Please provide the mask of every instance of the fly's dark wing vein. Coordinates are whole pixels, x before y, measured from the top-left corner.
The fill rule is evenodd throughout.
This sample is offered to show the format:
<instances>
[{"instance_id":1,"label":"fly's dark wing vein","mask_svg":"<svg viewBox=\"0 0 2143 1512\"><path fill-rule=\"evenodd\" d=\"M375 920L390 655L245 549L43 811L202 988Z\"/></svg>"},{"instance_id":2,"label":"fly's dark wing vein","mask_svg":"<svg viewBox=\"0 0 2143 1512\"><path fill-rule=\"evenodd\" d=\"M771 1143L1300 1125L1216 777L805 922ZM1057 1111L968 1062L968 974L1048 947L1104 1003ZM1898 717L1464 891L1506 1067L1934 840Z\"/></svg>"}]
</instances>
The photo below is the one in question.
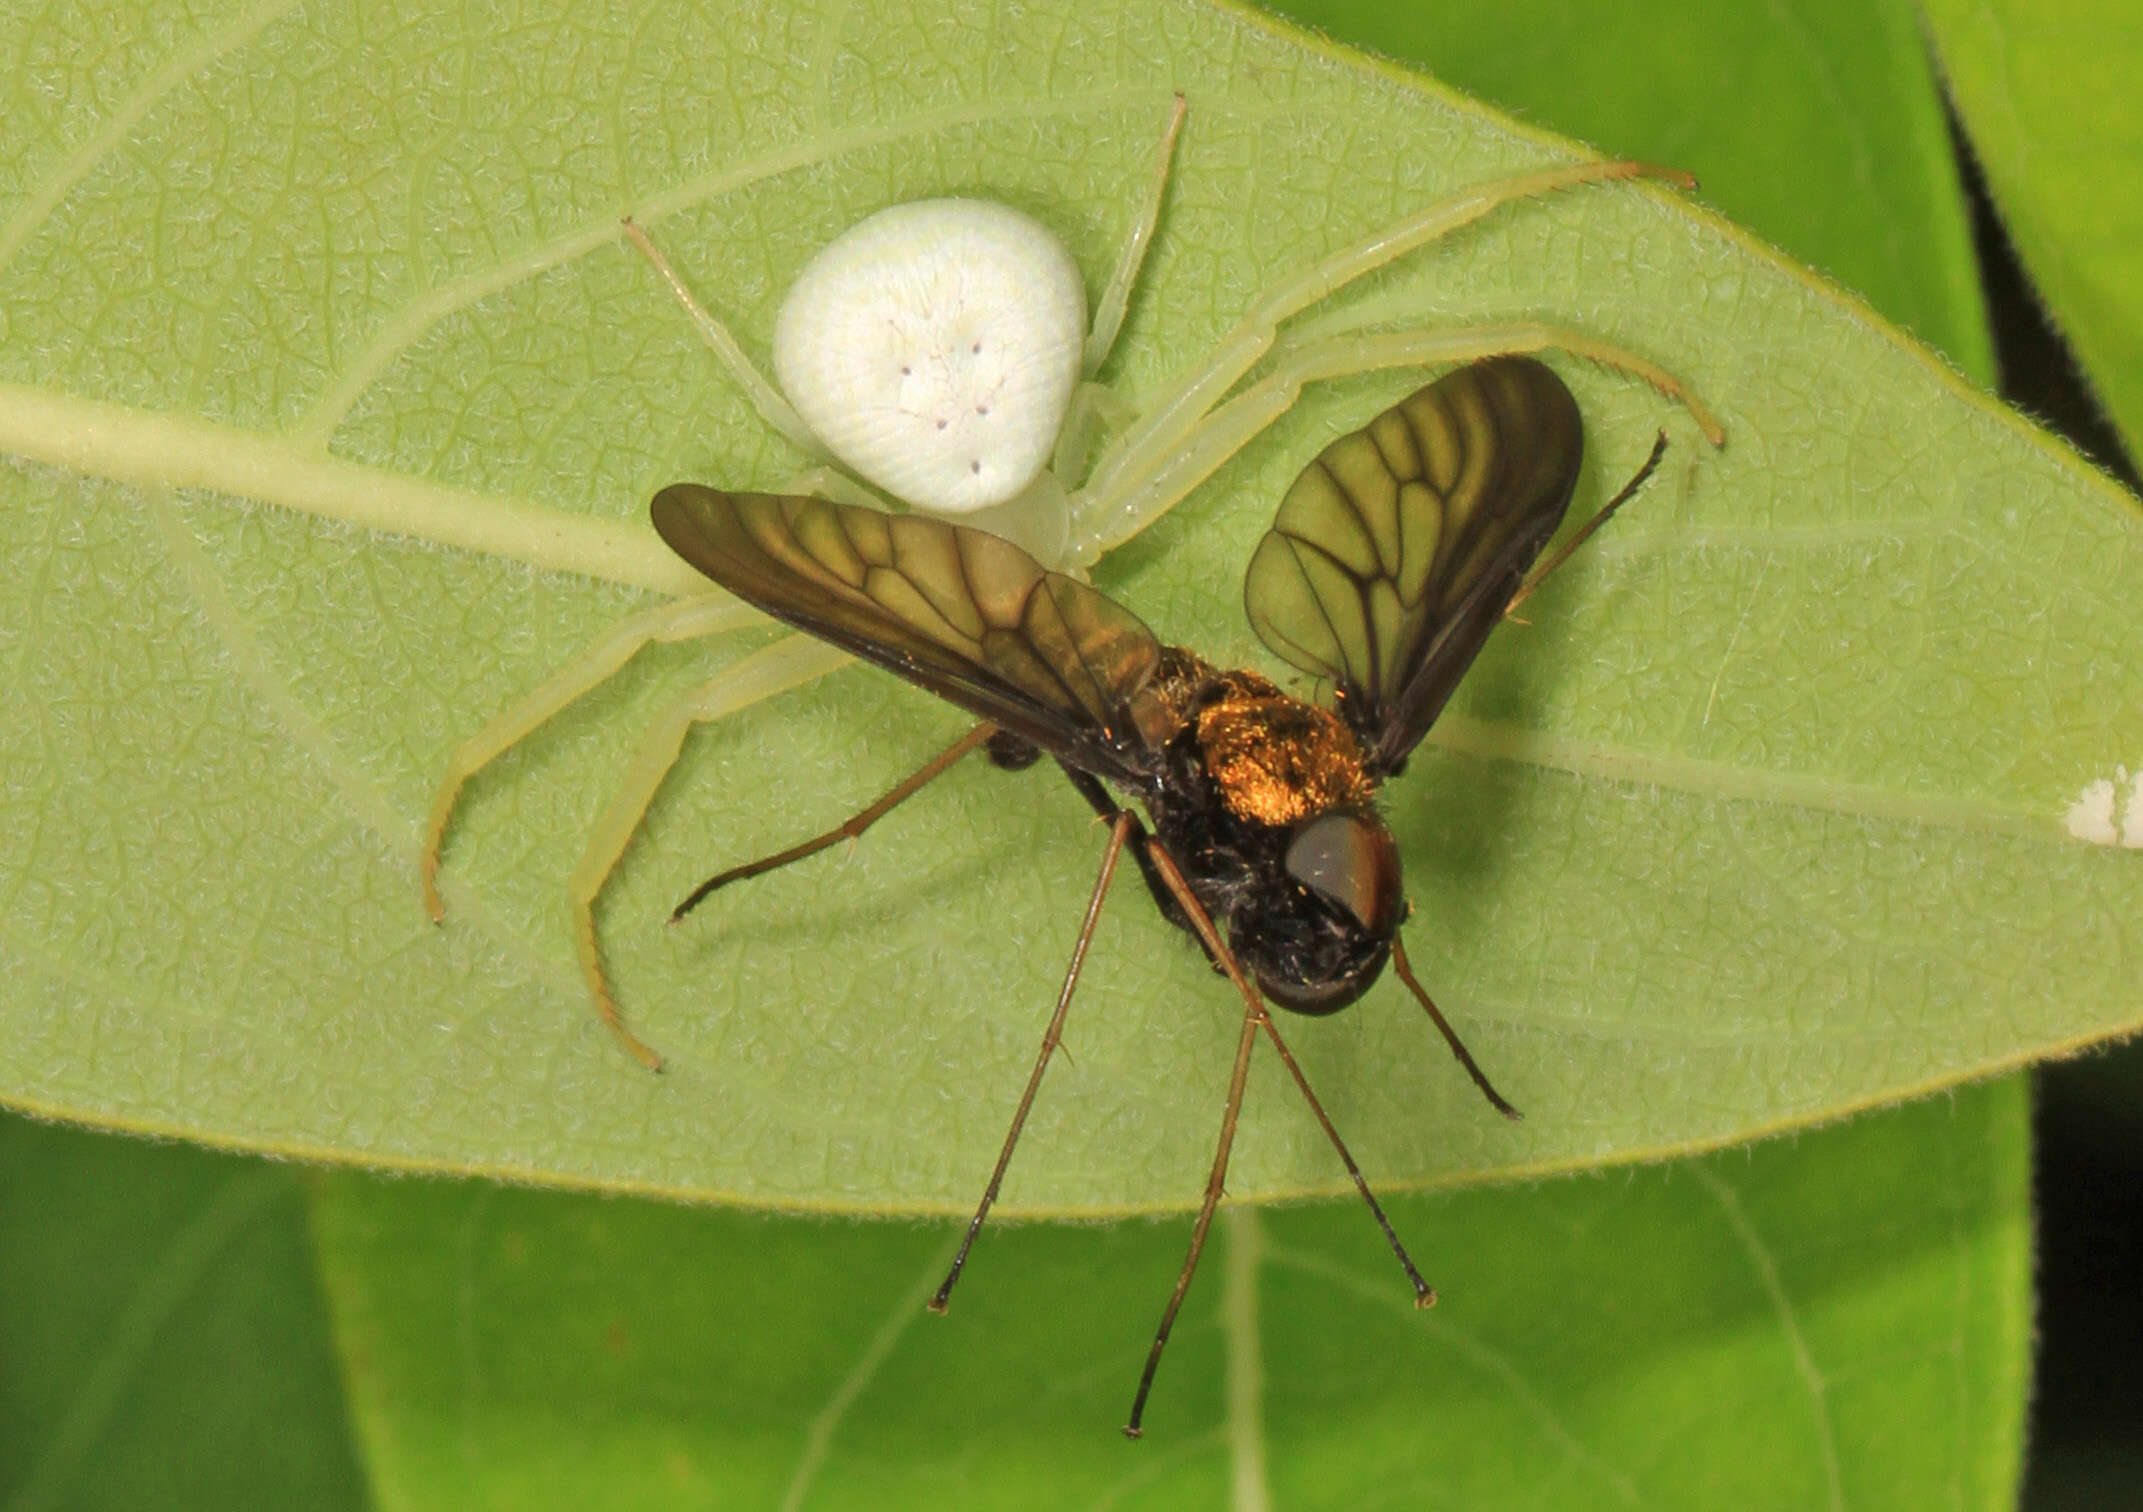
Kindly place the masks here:
<instances>
[{"instance_id":1,"label":"fly's dark wing vein","mask_svg":"<svg viewBox=\"0 0 2143 1512\"><path fill-rule=\"evenodd\" d=\"M1162 649L1139 618L1089 586L1047 570L1019 548L996 536L923 516L897 515L800 496L735 493L681 483L664 489L651 501L652 522L666 543L697 570L776 618L855 653L1086 770L1112 778L1134 778L1169 729L1154 684Z\"/></svg>"},{"instance_id":2,"label":"fly's dark wing vein","mask_svg":"<svg viewBox=\"0 0 2143 1512\"><path fill-rule=\"evenodd\" d=\"M1567 509L1583 455L1581 423L1575 400L1550 368L1528 358L1498 358L1453 371L1327 447L1293 484L1250 563L1245 582L1246 614L1263 642L1289 664L1331 683L1373 766L1385 773L1396 767L1426 733Z\"/></svg>"}]
</instances>

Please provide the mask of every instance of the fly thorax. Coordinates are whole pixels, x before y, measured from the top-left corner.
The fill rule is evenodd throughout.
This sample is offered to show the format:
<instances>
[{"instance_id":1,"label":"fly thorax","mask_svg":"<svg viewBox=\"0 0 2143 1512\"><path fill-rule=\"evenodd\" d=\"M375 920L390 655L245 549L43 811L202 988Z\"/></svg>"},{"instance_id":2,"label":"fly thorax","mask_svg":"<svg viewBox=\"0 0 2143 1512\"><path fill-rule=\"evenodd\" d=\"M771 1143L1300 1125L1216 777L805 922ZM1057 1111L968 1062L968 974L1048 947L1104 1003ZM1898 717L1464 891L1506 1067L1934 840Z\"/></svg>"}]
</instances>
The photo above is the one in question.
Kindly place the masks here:
<instances>
[{"instance_id":1,"label":"fly thorax","mask_svg":"<svg viewBox=\"0 0 2143 1512\"><path fill-rule=\"evenodd\" d=\"M1365 805L1375 793L1354 735L1342 721L1322 708L1274 692L1224 697L1201 709L1197 719L1197 739L1205 768L1230 813L1247 823L1285 828L1337 807Z\"/></svg>"}]
</instances>

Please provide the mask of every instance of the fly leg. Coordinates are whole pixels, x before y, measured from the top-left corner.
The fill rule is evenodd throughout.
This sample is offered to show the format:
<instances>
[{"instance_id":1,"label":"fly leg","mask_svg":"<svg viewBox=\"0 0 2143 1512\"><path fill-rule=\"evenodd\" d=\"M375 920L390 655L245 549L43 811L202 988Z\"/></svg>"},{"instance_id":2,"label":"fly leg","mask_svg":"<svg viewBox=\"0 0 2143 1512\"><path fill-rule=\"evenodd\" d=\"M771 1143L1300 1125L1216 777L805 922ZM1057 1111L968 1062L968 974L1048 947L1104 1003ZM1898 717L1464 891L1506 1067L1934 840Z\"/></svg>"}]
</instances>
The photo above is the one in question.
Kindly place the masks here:
<instances>
[{"instance_id":1,"label":"fly leg","mask_svg":"<svg viewBox=\"0 0 2143 1512\"><path fill-rule=\"evenodd\" d=\"M1507 618L1525 601L1552 572L1558 568L1604 524L1614 512L1635 495L1656 469L1664 454L1668 441L1666 432L1661 430L1647 459L1622 489L1592 516L1544 563L1537 566L1526 576L1503 609Z\"/></svg>"},{"instance_id":2,"label":"fly leg","mask_svg":"<svg viewBox=\"0 0 2143 1512\"><path fill-rule=\"evenodd\" d=\"M1418 1308L1433 1305L1436 1295L1419 1273L1346 1146L1278 1032L1261 997L1219 935L1214 923L1165 846L1152 840L1149 848L1156 870L1212 957L1220 962L1241 993L1246 1007L1215 1156L1185 1262L1164 1312L1138 1386L1125 1434L1134 1438L1142 1435L1142 1416L1161 1357L1198 1264L1224 1184L1247 1081L1250 1053L1261 1030L1271 1041L1409 1278Z\"/></svg>"},{"instance_id":3,"label":"fly leg","mask_svg":"<svg viewBox=\"0 0 2143 1512\"><path fill-rule=\"evenodd\" d=\"M1152 856L1152 847L1157 843L1141 823L1133 831L1127 844L1160 913L1169 922L1191 934L1204 949L1204 942L1170 890ZM1103 822L1113 822L1124 809L1112 800L1099 781L1089 774L1065 765L1063 769L1075 788L1089 803ZM1216 972L1225 974L1225 967L1206 949L1207 957Z\"/></svg>"},{"instance_id":4,"label":"fly leg","mask_svg":"<svg viewBox=\"0 0 2143 1512\"><path fill-rule=\"evenodd\" d=\"M942 1315L948 1308L950 1294L961 1273L974 1240L998 1196L1011 1156L1034 1102L1047 1065L1060 1043L1067 1010L1127 836L1137 824L1136 816L1125 810L1115 814L1109 840L1058 999L1036 1060L983 1195L943 1282L928 1302L930 1310Z\"/></svg>"},{"instance_id":5,"label":"fly leg","mask_svg":"<svg viewBox=\"0 0 2143 1512\"><path fill-rule=\"evenodd\" d=\"M990 742L997 734L995 726L982 722L875 801L830 830L781 851L718 873L697 886L672 912L668 922L676 924L713 892L731 883L757 876L813 855L841 841L857 839L880 818L980 746Z\"/></svg>"}]
</instances>

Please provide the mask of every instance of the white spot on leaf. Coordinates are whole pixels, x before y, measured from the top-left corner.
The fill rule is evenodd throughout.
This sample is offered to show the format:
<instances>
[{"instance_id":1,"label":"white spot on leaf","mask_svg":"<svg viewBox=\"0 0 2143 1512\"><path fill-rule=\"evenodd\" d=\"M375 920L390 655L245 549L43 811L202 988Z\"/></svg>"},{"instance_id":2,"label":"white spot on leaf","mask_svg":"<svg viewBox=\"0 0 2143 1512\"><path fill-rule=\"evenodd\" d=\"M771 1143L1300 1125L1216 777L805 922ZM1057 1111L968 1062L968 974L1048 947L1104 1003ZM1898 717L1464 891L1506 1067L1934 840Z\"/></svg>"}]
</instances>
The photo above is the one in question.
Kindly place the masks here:
<instances>
[{"instance_id":1,"label":"white spot on leaf","mask_svg":"<svg viewBox=\"0 0 2143 1512\"><path fill-rule=\"evenodd\" d=\"M2070 806L2065 817L2065 829L2075 839L2104 846L2143 849L2143 773L2132 774L2126 766L2117 766L2111 778L2102 778L2087 784Z\"/></svg>"}]
</instances>

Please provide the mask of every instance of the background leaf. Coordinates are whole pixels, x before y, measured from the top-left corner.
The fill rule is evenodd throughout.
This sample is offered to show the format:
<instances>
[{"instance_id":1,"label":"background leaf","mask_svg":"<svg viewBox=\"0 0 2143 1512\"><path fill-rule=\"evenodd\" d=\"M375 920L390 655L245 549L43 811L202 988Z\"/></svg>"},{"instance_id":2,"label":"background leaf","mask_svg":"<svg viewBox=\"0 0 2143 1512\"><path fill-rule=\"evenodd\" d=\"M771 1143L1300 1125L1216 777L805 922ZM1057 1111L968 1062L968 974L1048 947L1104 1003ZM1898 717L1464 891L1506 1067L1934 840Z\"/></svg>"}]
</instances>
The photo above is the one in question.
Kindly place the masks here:
<instances>
[{"instance_id":1,"label":"background leaf","mask_svg":"<svg viewBox=\"0 0 2143 1512\"><path fill-rule=\"evenodd\" d=\"M1683 167L1698 176L1704 200L1856 293L1984 384L1991 381L1992 363L1969 227L1961 208L1954 152L1914 6L1890 0L1863 6L1808 0L1781 7L1709 7L1672 0L1629 0L1615 25L1559 0L1511 0L1502 6L1402 6L1371 0L1303 0L1274 8L1353 43L1400 57L1502 109L1618 153Z\"/></svg>"},{"instance_id":2,"label":"background leaf","mask_svg":"<svg viewBox=\"0 0 2143 1512\"><path fill-rule=\"evenodd\" d=\"M993 1231L946 1320L923 1311L955 1237L943 1227L819 1224L496 1189L334 1177L323 1188L318 1218L344 1350L359 1361L358 1418L385 1507L659 1506L1126 1507L1361 1505L1739 1507L2006 1505L2016 1477L2028 1258L2020 1084L2010 1081L1804 1138L1663 1168L1506 1191L1400 1198L1392 1215L1409 1234L1434 1235L1446 1301L1418 1314L1372 1227L1345 1209L1230 1210L1166 1361L1143 1443L1115 1435L1188 1223Z\"/></svg>"},{"instance_id":3,"label":"background leaf","mask_svg":"<svg viewBox=\"0 0 2143 1512\"><path fill-rule=\"evenodd\" d=\"M15 1512L107 1512L170 1507L355 1509L369 1505L316 1282L298 1177L291 1169L184 1148L102 1138L0 1116L0 1368L0 1504Z\"/></svg>"},{"instance_id":4,"label":"background leaf","mask_svg":"<svg viewBox=\"0 0 2143 1512\"><path fill-rule=\"evenodd\" d=\"M2136 113L2125 85L2136 48L2133 20L2122 7L2058 6L2023 14L2001 5L1969 9L1936 3L1925 8L1930 38L1941 57L1963 134L1979 158L2013 264L2012 319L1998 326L2006 392L2083 443L2133 488L2143 408L2130 357L2143 339L2143 290L2133 231L2143 216L2135 169ZM2053 1067L2040 1081L2036 1118L2040 1269L2039 1380L2033 1398L2027 1505L2034 1508L2094 1508L2130 1499L2143 1478L2143 1447L2133 1429L2143 1409L2143 1362L2118 1344L2143 1329L2136 1277L2143 1272L2143 1171L2143 1047L2132 1041L2114 1055ZM2060 321L2068 346L2042 337L2032 328L2035 305Z\"/></svg>"},{"instance_id":5,"label":"background leaf","mask_svg":"<svg viewBox=\"0 0 2143 1512\"><path fill-rule=\"evenodd\" d=\"M2000 0L1974 6L1931 0L1924 7L1927 27L1966 135L1981 163L2006 232L2085 370L2094 391L2133 449L2143 430L2143 242L2143 189L2134 168L2143 146L2143 119L2133 87L2143 50L2130 8L2101 0L2020 6Z\"/></svg>"}]
</instances>

